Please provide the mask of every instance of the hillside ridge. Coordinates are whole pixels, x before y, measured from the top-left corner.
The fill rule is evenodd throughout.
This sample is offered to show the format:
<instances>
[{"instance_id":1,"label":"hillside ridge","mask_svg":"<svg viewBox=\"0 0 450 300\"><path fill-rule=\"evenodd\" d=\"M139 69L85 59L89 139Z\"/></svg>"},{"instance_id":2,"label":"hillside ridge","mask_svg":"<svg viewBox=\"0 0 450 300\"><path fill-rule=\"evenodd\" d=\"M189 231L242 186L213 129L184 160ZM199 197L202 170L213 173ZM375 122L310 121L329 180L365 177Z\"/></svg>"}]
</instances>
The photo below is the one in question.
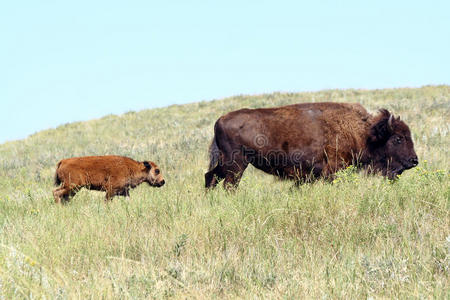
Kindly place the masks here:
<instances>
[{"instance_id":1,"label":"hillside ridge","mask_svg":"<svg viewBox=\"0 0 450 300\"><path fill-rule=\"evenodd\" d=\"M450 85L441 84L443 85L426 85L419 87L403 87L379 89L366 89L362 88L352 89L354 88L346 89L327 89L316 91L290 92L282 92L276 91L272 93L250 94L240 94L223 98L197 101L183 104L174 104L163 107L143 109L138 111L130 111L119 114L109 114L96 118L88 120L68 122L51 128L43 129L29 135L22 139L13 140L2 143L0 145L11 143L19 142L38 135L43 132L55 130L71 125L76 125L89 122L93 122L115 117L119 118L125 115L135 113L140 113L153 110L158 110L181 106L187 107L197 105L200 103L213 103L217 102L234 101L247 98L268 98L276 96L287 97L310 95L326 93L330 94L342 92L355 94L373 92L393 92L403 90L408 90L413 91L430 88L434 89L450 89Z\"/></svg>"}]
</instances>

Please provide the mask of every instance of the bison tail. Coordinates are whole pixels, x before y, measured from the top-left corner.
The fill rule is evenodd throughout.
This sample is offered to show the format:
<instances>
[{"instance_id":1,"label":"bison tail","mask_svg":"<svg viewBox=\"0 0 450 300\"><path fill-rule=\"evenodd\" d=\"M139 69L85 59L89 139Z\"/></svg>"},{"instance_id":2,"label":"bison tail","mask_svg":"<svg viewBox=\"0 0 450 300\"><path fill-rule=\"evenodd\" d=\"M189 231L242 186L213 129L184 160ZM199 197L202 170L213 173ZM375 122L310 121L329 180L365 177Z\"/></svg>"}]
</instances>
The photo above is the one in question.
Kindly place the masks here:
<instances>
[{"instance_id":1,"label":"bison tail","mask_svg":"<svg viewBox=\"0 0 450 300\"><path fill-rule=\"evenodd\" d=\"M61 181L58 175L58 170L61 163L62 162L59 162L56 167L56 169L54 177L54 184L55 186L59 186L61 183Z\"/></svg>"},{"instance_id":2,"label":"bison tail","mask_svg":"<svg viewBox=\"0 0 450 300\"><path fill-rule=\"evenodd\" d=\"M216 141L216 140L215 136L209 148L209 150L210 162L208 171L210 171L212 170L218 165L220 156L220 151Z\"/></svg>"}]
</instances>

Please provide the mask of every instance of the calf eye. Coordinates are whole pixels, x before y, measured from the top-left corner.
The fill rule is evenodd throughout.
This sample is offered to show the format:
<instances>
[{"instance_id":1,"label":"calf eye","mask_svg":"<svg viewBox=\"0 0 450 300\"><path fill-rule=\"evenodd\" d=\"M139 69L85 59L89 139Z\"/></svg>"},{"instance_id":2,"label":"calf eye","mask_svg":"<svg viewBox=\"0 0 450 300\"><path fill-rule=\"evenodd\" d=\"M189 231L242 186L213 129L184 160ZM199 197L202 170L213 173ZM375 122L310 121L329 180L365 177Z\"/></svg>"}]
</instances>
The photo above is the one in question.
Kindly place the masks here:
<instances>
[{"instance_id":1,"label":"calf eye","mask_svg":"<svg viewBox=\"0 0 450 300\"><path fill-rule=\"evenodd\" d=\"M395 143L397 144L401 144L402 142L402 137L398 136L395 138Z\"/></svg>"},{"instance_id":2,"label":"calf eye","mask_svg":"<svg viewBox=\"0 0 450 300\"><path fill-rule=\"evenodd\" d=\"M156 175L160 174L160 170L158 169L156 169L155 172Z\"/></svg>"}]
</instances>

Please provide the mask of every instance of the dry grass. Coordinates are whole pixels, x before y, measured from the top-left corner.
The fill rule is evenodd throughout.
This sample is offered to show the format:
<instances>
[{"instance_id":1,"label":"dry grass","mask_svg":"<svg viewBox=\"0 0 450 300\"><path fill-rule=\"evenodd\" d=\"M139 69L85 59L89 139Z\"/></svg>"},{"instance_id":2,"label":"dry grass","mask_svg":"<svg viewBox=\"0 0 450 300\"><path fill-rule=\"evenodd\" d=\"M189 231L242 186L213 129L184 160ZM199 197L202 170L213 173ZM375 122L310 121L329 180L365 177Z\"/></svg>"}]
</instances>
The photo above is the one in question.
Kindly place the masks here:
<instances>
[{"instance_id":1,"label":"dry grass","mask_svg":"<svg viewBox=\"0 0 450 300\"><path fill-rule=\"evenodd\" d=\"M450 146L450 86L436 86L417 89L363 90L336 90L311 93L242 96L221 100L128 113L87 122L70 124L38 133L24 140L0 145L0 298L164 298L255 298L385 298L449 298L450 204L449 150ZM349 169L340 173L335 184L319 182L294 188L290 182L279 181L251 168L246 171L239 190L234 194L228 194L220 188L205 195L203 188L203 174L207 165L207 148L213 133L213 122L225 112L243 107L273 106L306 101L334 101L359 102L372 111L384 106L400 116L410 125L420 162L419 168L405 172L395 185L379 177L366 177ZM157 190L143 185L132 191L130 200L120 197L105 206L102 193L82 191L66 206L54 205L51 193L54 168L57 161L66 156L116 154L157 161L166 176L167 185Z\"/></svg>"}]
</instances>

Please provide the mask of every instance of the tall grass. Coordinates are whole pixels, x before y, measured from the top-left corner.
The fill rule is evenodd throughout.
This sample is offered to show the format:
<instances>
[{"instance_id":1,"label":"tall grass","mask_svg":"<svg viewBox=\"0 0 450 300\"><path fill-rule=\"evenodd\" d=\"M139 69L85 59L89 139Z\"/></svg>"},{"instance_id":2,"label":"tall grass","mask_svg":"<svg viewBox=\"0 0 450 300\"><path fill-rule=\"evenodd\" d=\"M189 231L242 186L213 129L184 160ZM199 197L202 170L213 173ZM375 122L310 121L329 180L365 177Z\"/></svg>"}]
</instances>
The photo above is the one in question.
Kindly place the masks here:
<instances>
[{"instance_id":1,"label":"tall grass","mask_svg":"<svg viewBox=\"0 0 450 300\"><path fill-rule=\"evenodd\" d=\"M183 298L260 298L374 298L449 297L450 207L450 136L450 86L431 86L417 89L361 90L335 90L310 93L241 96L220 100L128 113L80 123L73 123L37 133L24 140L0 144L0 297L8 298ZM207 166L207 148L212 137L214 120L228 111L244 107L265 107L310 101L360 102L371 111L384 107L401 116L411 128L420 162L419 167L406 172L393 184L383 178L355 173L352 169L341 171L333 184L320 181L295 188L291 182L281 181L249 167L237 192L230 195L220 187L206 194L203 188L203 175ZM52 195L52 178L56 162L67 156L116 154L157 161L168 182L161 190L142 185L132 191L130 199L118 197L106 206L101 193L83 190L66 206L54 205Z\"/></svg>"}]
</instances>

